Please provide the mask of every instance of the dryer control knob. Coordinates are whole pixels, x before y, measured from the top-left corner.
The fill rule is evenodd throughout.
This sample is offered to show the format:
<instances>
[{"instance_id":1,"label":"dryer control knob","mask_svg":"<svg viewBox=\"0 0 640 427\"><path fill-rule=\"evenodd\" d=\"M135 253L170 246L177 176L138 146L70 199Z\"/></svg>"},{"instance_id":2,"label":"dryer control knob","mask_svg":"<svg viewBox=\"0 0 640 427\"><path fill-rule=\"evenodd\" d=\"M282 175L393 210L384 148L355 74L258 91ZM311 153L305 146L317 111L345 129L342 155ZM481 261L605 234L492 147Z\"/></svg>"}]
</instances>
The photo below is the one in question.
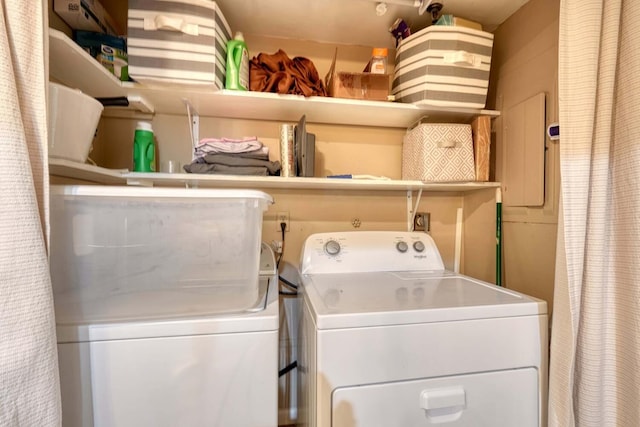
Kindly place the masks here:
<instances>
[{"instance_id":1,"label":"dryer control knob","mask_svg":"<svg viewBox=\"0 0 640 427\"><path fill-rule=\"evenodd\" d=\"M407 251L408 250L408 246L407 243L403 241L400 241L396 243L396 248L399 252L403 253Z\"/></svg>"},{"instance_id":2,"label":"dryer control knob","mask_svg":"<svg viewBox=\"0 0 640 427\"><path fill-rule=\"evenodd\" d=\"M329 255L337 255L341 251L341 247L340 245L337 241L333 240L328 240L324 245L324 251Z\"/></svg>"},{"instance_id":3,"label":"dryer control knob","mask_svg":"<svg viewBox=\"0 0 640 427\"><path fill-rule=\"evenodd\" d=\"M425 250L425 246L423 242L421 241L417 241L413 243L413 247L415 251L419 252L423 252Z\"/></svg>"}]
</instances>

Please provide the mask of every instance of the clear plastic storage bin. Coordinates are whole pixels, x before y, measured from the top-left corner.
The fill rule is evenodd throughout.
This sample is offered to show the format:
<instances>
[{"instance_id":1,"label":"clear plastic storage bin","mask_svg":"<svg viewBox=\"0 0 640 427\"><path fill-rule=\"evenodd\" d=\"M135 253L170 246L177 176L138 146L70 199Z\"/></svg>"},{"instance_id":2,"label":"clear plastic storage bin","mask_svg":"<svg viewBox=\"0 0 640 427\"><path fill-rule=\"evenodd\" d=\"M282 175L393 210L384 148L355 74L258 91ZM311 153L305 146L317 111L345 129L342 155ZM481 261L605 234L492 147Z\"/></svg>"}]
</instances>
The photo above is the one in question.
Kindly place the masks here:
<instances>
[{"instance_id":1,"label":"clear plastic storage bin","mask_svg":"<svg viewBox=\"0 0 640 427\"><path fill-rule=\"evenodd\" d=\"M258 297L258 281L263 212L272 201L270 196L260 191L88 186L51 186L51 271L58 323L82 321L116 321L210 314L245 310L256 305Z\"/></svg>"}]
</instances>

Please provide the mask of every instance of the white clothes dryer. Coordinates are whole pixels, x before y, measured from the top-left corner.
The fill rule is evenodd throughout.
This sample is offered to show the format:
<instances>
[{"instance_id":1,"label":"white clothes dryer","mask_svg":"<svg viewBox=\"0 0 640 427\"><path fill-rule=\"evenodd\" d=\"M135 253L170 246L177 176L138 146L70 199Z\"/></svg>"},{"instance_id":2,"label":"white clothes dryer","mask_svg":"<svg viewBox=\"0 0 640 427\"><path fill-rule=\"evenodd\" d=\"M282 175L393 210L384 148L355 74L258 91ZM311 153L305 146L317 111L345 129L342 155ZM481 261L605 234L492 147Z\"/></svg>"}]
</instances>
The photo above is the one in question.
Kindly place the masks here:
<instances>
[{"instance_id":1,"label":"white clothes dryer","mask_svg":"<svg viewBox=\"0 0 640 427\"><path fill-rule=\"evenodd\" d=\"M314 234L306 240L301 256L301 352L299 359L301 425L317 427L391 427L436 426L539 427L546 424L547 371L547 309L546 302L478 280L445 270L435 242L426 233L361 231Z\"/></svg>"},{"instance_id":2,"label":"white clothes dryer","mask_svg":"<svg viewBox=\"0 0 640 427\"><path fill-rule=\"evenodd\" d=\"M75 297L72 293L58 294L55 299L64 427L89 426L116 426L120 427L167 426L273 427L277 425L278 328L279 324L278 283L273 252L263 243L260 259L259 296L253 308L234 311L233 294L221 294L214 303L207 297L206 304L199 300L199 294L185 292L173 296L160 293L132 293L116 300L72 301ZM174 315L168 318L145 317L145 313L161 312L168 306Z\"/></svg>"}]
</instances>

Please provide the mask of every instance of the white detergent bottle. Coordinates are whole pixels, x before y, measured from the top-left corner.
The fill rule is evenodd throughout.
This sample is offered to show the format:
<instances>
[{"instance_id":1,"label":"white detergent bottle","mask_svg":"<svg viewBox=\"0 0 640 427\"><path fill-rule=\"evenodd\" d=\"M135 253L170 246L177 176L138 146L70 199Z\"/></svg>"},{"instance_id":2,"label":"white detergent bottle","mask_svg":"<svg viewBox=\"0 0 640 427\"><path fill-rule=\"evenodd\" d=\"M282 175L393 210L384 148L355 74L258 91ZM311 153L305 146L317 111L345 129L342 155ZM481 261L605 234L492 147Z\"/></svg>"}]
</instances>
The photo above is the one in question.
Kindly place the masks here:
<instances>
[{"instance_id":1,"label":"white detergent bottle","mask_svg":"<svg viewBox=\"0 0 640 427\"><path fill-rule=\"evenodd\" d=\"M235 90L249 90L249 55L248 50L241 32L236 32L234 39L227 41L226 75L225 88Z\"/></svg>"}]
</instances>

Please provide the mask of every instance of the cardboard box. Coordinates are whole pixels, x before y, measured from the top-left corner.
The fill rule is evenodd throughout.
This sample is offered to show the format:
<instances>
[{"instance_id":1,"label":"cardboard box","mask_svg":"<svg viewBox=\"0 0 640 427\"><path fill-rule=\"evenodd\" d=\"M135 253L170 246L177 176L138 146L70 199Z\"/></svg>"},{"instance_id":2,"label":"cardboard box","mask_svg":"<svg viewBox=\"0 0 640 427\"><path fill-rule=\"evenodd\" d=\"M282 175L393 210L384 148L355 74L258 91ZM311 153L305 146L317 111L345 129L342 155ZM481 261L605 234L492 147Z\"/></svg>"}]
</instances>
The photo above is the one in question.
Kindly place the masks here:
<instances>
[{"instance_id":1,"label":"cardboard box","mask_svg":"<svg viewBox=\"0 0 640 427\"><path fill-rule=\"evenodd\" d=\"M479 22L472 21L449 14L446 14L441 16L438 20L435 25L454 26L461 26L481 31L483 30L482 26Z\"/></svg>"},{"instance_id":2,"label":"cardboard box","mask_svg":"<svg viewBox=\"0 0 640 427\"><path fill-rule=\"evenodd\" d=\"M73 40L93 57L97 57L101 53L101 49L103 45L109 46L115 49L118 49L124 52L127 52L126 43L126 37L118 36L114 36L102 33L82 30L73 30Z\"/></svg>"},{"instance_id":3,"label":"cardboard box","mask_svg":"<svg viewBox=\"0 0 640 427\"><path fill-rule=\"evenodd\" d=\"M490 177L490 156L491 134L491 118L488 116L479 116L471 122L473 139L476 181L489 181Z\"/></svg>"},{"instance_id":4,"label":"cardboard box","mask_svg":"<svg viewBox=\"0 0 640 427\"><path fill-rule=\"evenodd\" d=\"M348 72L339 72L335 70L336 66L337 50L336 51L330 69L325 79L327 89L329 96L339 98L370 100L385 101L390 100L390 91L391 75L387 74L380 74Z\"/></svg>"},{"instance_id":5,"label":"cardboard box","mask_svg":"<svg viewBox=\"0 0 640 427\"><path fill-rule=\"evenodd\" d=\"M127 53L119 49L116 49L106 45L101 45L101 52L95 57L102 65L119 79L122 81L129 81L128 74Z\"/></svg>"},{"instance_id":6,"label":"cardboard box","mask_svg":"<svg viewBox=\"0 0 640 427\"><path fill-rule=\"evenodd\" d=\"M125 81L129 80L127 71L128 61L126 49L126 39L123 37L109 35L101 33L77 30L74 33L74 40L80 46L120 80Z\"/></svg>"},{"instance_id":7,"label":"cardboard box","mask_svg":"<svg viewBox=\"0 0 640 427\"><path fill-rule=\"evenodd\" d=\"M54 10L73 30L82 30L98 32L113 35L121 35L122 33L111 17L98 0L54 0Z\"/></svg>"}]
</instances>

